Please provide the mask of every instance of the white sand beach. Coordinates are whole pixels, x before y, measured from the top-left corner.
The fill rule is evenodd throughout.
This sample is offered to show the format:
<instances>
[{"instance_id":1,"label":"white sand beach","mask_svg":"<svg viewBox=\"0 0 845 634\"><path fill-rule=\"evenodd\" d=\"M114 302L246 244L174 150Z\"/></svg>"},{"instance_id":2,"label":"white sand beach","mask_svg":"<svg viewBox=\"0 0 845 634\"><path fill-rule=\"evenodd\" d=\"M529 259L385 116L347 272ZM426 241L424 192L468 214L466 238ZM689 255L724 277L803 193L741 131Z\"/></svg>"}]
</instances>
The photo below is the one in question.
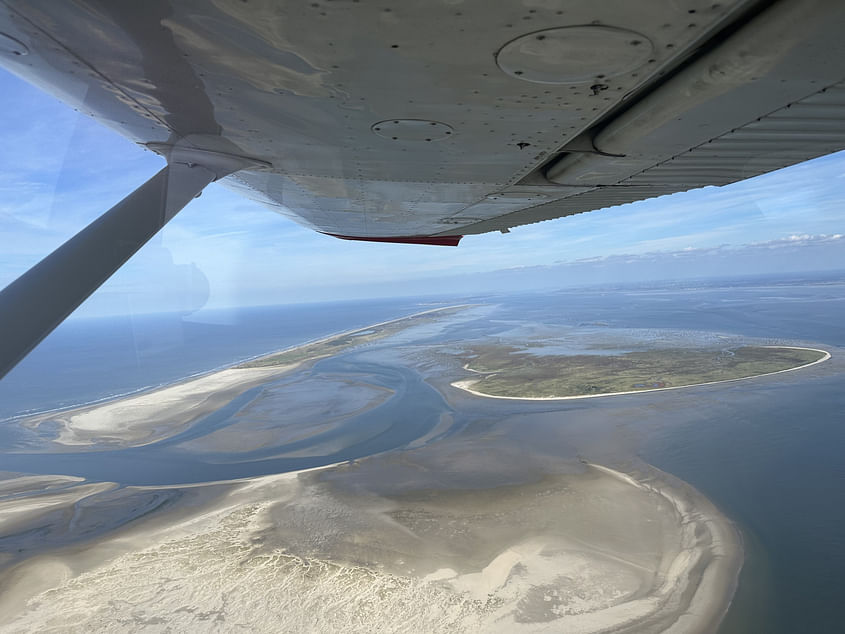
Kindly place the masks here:
<instances>
[{"instance_id":1,"label":"white sand beach","mask_svg":"<svg viewBox=\"0 0 845 634\"><path fill-rule=\"evenodd\" d=\"M182 431L194 421L214 411L245 391L287 373L307 362L326 354L316 354L311 357L294 362L262 367L231 367L184 380L171 385L129 396L81 407L32 415L20 420L23 426L33 428L48 422L59 426L58 434L51 442L67 447L81 447L105 443L109 448L145 445L161 440ZM386 326L408 321L410 326L417 318L435 315L440 312L472 307L468 304L433 308L400 318L384 321L361 328L333 334L257 357L253 362L353 335L361 335Z\"/></svg>"},{"instance_id":2,"label":"white sand beach","mask_svg":"<svg viewBox=\"0 0 845 634\"><path fill-rule=\"evenodd\" d=\"M193 421L217 409L239 394L293 369L297 363L263 368L238 369L230 368L136 395L90 406L33 416L21 422L28 427L35 427L47 421L58 423L61 427L55 442L62 445L90 445L96 443L108 443L112 446L138 446L155 442L179 432Z\"/></svg>"}]
</instances>

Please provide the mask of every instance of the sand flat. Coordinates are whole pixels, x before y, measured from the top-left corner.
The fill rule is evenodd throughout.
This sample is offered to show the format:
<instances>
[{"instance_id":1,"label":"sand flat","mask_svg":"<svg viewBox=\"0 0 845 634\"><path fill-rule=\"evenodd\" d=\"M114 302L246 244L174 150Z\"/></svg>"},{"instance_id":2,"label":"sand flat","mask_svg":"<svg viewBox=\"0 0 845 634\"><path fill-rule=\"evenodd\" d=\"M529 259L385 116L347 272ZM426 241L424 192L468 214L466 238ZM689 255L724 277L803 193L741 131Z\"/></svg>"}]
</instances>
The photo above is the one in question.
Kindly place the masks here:
<instances>
[{"instance_id":1,"label":"sand flat","mask_svg":"<svg viewBox=\"0 0 845 634\"><path fill-rule=\"evenodd\" d=\"M656 480L645 481L594 464L578 475L551 476L539 482L485 490L422 491L387 497L370 493L341 493L320 479L326 469L213 485L225 492L207 503L170 510L83 549L68 549L22 564L13 571L18 589L16 610L6 613L5 631L117 631L147 626L185 631L246 628L251 631L375 632L516 631L622 632L709 631L721 617L733 593L729 582L738 573L742 551L733 526L693 490L676 490ZM182 488L198 496L203 485Z\"/></svg>"},{"instance_id":2,"label":"sand flat","mask_svg":"<svg viewBox=\"0 0 845 634\"><path fill-rule=\"evenodd\" d=\"M58 423L61 429L53 442L67 446L86 446L98 443L108 443L112 446L139 446L152 443L177 433L193 421L217 409L239 394L253 387L292 370L297 364L251 369L227 369L140 394L100 404L64 411L39 415L23 420L21 424L33 428L47 421Z\"/></svg>"},{"instance_id":3,"label":"sand flat","mask_svg":"<svg viewBox=\"0 0 845 634\"><path fill-rule=\"evenodd\" d=\"M21 419L20 424L31 429L46 423L56 425L59 429L52 443L67 448L106 445L110 448L139 446L150 444L181 432L191 423L224 405L233 398L247 390L291 371L309 361L336 353L374 338L382 338L420 323L472 307L468 304L439 307L357 329L334 334L261 356L225 369L138 394L92 405L38 414ZM274 358L285 359L289 357L296 360L275 362ZM334 341L342 344L335 348L330 346ZM302 358L295 356L304 351Z\"/></svg>"}]
</instances>

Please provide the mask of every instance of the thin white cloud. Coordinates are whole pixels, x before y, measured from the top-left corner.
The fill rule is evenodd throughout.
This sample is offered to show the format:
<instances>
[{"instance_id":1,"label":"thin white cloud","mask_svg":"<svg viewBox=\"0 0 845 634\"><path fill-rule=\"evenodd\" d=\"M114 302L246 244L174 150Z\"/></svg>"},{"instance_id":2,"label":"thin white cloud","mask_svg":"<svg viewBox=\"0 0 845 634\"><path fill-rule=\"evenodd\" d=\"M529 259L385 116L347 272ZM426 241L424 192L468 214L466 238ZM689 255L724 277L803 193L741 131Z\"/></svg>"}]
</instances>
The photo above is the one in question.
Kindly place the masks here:
<instances>
[{"instance_id":1,"label":"thin white cloud","mask_svg":"<svg viewBox=\"0 0 845 634\"><path fill-rule=\"evenodd\" d=\"M467 236L459 248L450 248L344 242L312 232L215 184L182 212L110 282L113 293L130 293L166 285L173 266L196 267L209 281L212 303L279 301L309 292L315 300L317 287L355 289L442 276L509 270L530 276L545 266L577 262L579 266L660 261L664 254L679 262L740 252L782 252L786 249L841 246L843 223L841 179L845 172L845 152L723 188L707 188L514 229L509 235ZM0 143L15 150L0 156L0 284L9 281L139 185L162 166L162 160L18 81L0 76ZM156 248L169 250L170 258L154 257Z\"/></svg>"}]
</instances>

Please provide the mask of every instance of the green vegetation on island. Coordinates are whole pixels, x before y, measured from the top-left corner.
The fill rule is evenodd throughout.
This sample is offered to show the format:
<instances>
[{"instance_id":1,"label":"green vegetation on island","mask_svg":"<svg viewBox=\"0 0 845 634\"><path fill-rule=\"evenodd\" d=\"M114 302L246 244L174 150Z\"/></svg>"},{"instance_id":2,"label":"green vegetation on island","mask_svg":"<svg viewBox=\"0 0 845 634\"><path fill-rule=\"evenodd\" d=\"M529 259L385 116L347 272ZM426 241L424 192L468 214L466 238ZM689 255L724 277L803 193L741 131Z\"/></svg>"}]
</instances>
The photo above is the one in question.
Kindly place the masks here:
<instances>
[{"instance_id":1,"label":"green vegetation on island","mask_svg":"<svg viewBox=\"0 0 845 634\"><path fill-rule=\"evenodd\" d=\"M493 396L539 398L570 397L659 389L746 378L797 368L823 359L827 353L807 348L746 346L731 349L695 348L669 348L635 351L617 355L582 354L574 355L537 355L512 346L498 345L479 345L468 349L464 359L468 370L485 375L478 380L466 385L474 391Z\"/></svg>"}]
</instances>

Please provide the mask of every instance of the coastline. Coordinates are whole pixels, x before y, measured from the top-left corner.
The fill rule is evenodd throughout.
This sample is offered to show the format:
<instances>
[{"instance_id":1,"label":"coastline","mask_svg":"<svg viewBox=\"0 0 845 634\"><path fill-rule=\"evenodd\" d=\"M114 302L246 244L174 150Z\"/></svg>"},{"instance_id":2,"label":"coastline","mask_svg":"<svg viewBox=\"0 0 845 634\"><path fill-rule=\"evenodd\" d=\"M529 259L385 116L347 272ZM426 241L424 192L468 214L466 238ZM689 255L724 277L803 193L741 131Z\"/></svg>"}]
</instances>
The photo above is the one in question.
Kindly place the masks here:
<instances>
[{"instance_id":1,"label":"coastline","mask_svg":"<svg viewBox=\"0 0 845 634\"><path fill-rule=\"evenodd\" d=\"M58 627L69 618L81 628L106 631L119 625L115 604L126 605L136 619L161 618L176 629L191 630L204 625L196 614L213 614L252 630L275 631L281 617L293 629L368 631L378 611L357 624L345 621L347 610L320 612L327 605L350 605L355 615L383 604L388 631L467 630L537 632L560 627L573 632L712 632L731 603L742 561L742 542L733 524L694 488L651 467L639 478L601 465L585 463L586 473L558 475L546 481L471 490L436 488L440 507L420 503L411 487L408 499L357 489L336 493L317 477L341 466L334 465L246 479L151 487L117 487L113 483L74 480L60 491L38 490L11 494L6 506L18 512L13 538L33 554L0 571L0 625L20 631ZM314 360L310 357L294 363L258 368L227 368L129 397L85 407L42 416L64 425L56 442L71 447L103 441L140 445L174 434L236 395ZM448 532L457 520L449 513L466 513L464 534L478 534L466 551L444 557L453 543L425 528L433 522ZM293 350L454 307L450 305L296 345ZM55 520L58 547L44 544L27 528L62 516L73 521ZM452 420L444 416L436 428L404 449L412 453L448 428ZM401 460L402 451L361 458L366 464ZM126 515L150 498L165 500L141 515ZM77 528L77 518L93 513L94 533ZM502 513L518 519L506 536L501 535ZM472 463L458 460L454 475L473 473ZM419 526L405 520L419 515L437 518ZM357 464L341 463L354 484ZM480 496L489 501L479 510L470 508ZM19 486L33 487L31 479L22 478ZM263 594L251 595L249 587L261 587ZM522 513L526 498L534 505ZM472 435L472 443L490 440ZM257 596L262 614L254 614ZM417 560L417 553L437 553Z\"/></svg>"},{"instance_id":2,"label":"coastline","mask_svg":"<svg viewBox=\"0 0 845 634\"><path fill-rule=\"evenodd\" d=\"M616 392L563 396L541 397L524 397L495 395L482 392L471 388L482 379L467 379L455 381L449 384L455 388L479 397L510 400L535 401L558 401L619 396L691 388L750 380L800 370L827 361L832 358L831 353L825 349L796 346L759 346L766 348L784 348L798 350L807 350L822 353L823 357L812 362L791 368L755 375L693 384ZM479 374L491 374L495 372L480 372L465 366L465 370Z\"/></svg>"},{"instance_id":3,"label":"coastline","mask_svg":"<svg viewBox=\"0 0 845 634\"><path fill-rule=\"evenodd\" d=\"M592 467L624 480L633 486L647 489L661 496L671 504L685 528L684 532L687 551L680 553L671 563L664 586L672 579L671 573L675 573L676 584L683 585L676 566L686 558L690 586L698 576L696 587L687 607L665 631L676 633L706 633L714 631L727 613L736 590L744 558L744 552L741 535L734 523L720 512L710 500L687 483L679 480L680 486L671 487L654 479L636 479L629 475L597 464L587 463ZM690 561L704 564L704 569L697 576L694 572L695 564L689 565ZM705 527L709 535L701 537L695 527ZM690 557L689 552L699 550L697 556Z\"/></svg>"},{"instance_id":4,"label":"coastline","mask_svg":"<svg viewBox=\"0 0 845 634\"><path fill-rule=\"evenodd\" d=\"M39 555L0 575L4 619L0 624L12 631L31 631L73 622L82 629L101 631L115 627L129 609L140 624L149 616L182 630L203 626L203 614L218 614L229 626L238 625L257 631L275 631L282 624L301 629L372 631L367 611L374 600L390 631L482 630L500 632L541 632L551 627L572 632L710 632L721 620L730 603L742 559L741 542L732 523L692 487L665 483L661 477L637 478L602 465L588 464L585 474L567 477L563 491L589 497L596 493L626 502L619 510L587 516L588 523L604 519L590 530L576 531L568 541L541 534L497 542L486 564L457 564L411 573L399 571L389 555L398 535L411 550L435 543L413 524L396 533L396 519L403 509L428 508L403 499L331 494L318 477L335 466L234 481L164 488L177 496L167 510L134 523L99 540ZM645 561L635 546L629 555L608 551L598 535L636 529L627 525L626 513L640 504L675 527L656 542L663 545L654 570L639 570ZM540 588L540 609L551 605L542 602L543 583L560 575L585 575L587 598L578 599L553 619L525 620L525 606ZM564 510L547 504L549 483L499 496L491 489L493 503L482 521L497 524L501 512L517 512L527 495L554 516ZM346 555L346 523L363 530L364 541L382 544L374 551L360 551L360 544ZM129 487L126 496L160 489ZM70 509L85 503L85 496L73 495ZM313 527L313 536L298 529L300 520ZM607 524L608 517L624 522L618 527ZM620 574L628 585L618 586Z\"/></svg>"},{"instance_id":5,"label":"coastline","mask_svg":"<svg viewBox=\"0 0 845 634\"><path fill-rule=\"evenodd\" d=\"M336 339L392 324L429 314L451 309L472 307L475 304L459 304L455 305L444 306L410 314L405 316L368 325L355 329L336 332L316 339L310 340L291 346L267 353L245 359L226 367L225 369L232 368L242 364L261 360L285 353L293 352L302 348L317 344L326 343Z\"/></svg>"},{"instance_id":6,"label":"coastline","mask_svg":"<svg viewBox=\"0 0 845 634\"><path fill-rule=\"evenodd\" d=\"M60 426L57 436L50 441L63 446L89 446L96 443L107 442L123 447L151 444L178 433L195 421L214 411L235 397L250 389L295 369L299 364L262 369L224 369L148 391L92 405L27 417L19 423L33 430L46 421Z\"/></svg>"},{"instance_id":7,"label":"coastline","mask_svg":"<svg viewBox=\"0 0 845 634\"><path fill-rule=\"evenodd\" d=\"M103 442L109 443L111 447L133 447L151 444L183 431L195 421L211 413L246 391L289 373L319 358L320 354L290 363L260 367L238 367L245 363L258 361L370 330L450 309L470 307L470 303L435 308L350 330L342 331L235 363L225 367L186 377L170 384L73 407L31 414L16 419L21 425L30 429L37 429L41 424L49 422L60 427L57 436L50 441L64 447L86 447Z\"/></svg>"}]
</instances>

